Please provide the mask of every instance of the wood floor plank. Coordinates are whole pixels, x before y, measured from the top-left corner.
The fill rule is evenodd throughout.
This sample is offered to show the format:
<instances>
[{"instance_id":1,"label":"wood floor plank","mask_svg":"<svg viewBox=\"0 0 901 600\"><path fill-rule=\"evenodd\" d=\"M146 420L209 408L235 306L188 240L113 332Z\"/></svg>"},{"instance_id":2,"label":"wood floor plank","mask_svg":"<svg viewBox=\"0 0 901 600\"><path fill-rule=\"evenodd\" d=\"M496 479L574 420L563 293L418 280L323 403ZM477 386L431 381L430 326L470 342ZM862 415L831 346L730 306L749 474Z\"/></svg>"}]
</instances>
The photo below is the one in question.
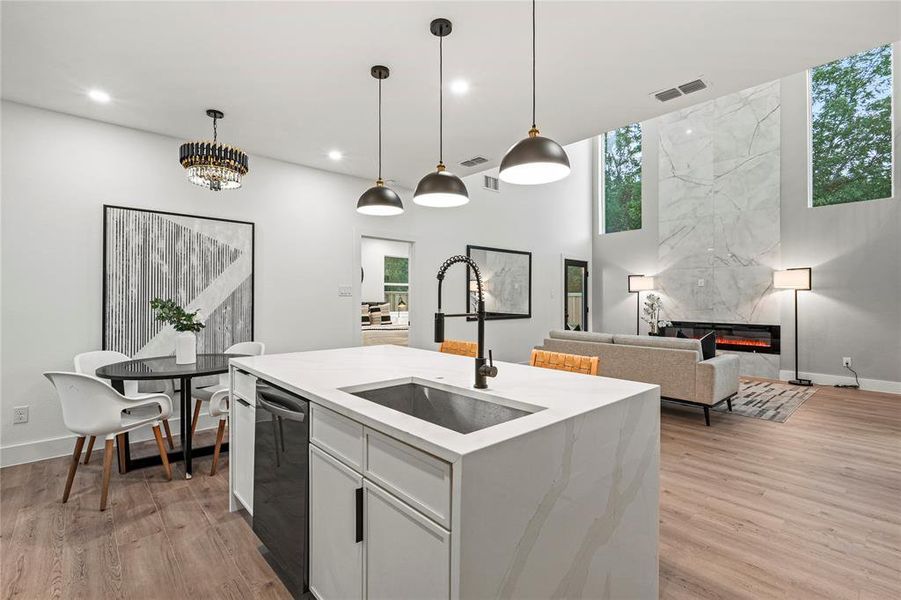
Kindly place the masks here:
<instances>
[{"instance_id":1,"label":"wood floor plank","mask_svg":"<svg viewBox=\"0 0 901 600\"><path fill-rule=\"evenodd\" d=\"M712 427L706 427L700 410L666 403L661 410L660 598L671 600L810 599L871 600L901 597L901 396L822 387L783 424L716 412L711 415ZM3 598L235 598L285 599L291 597L258 551L258 541L242 514L228 512L228 453L224 453L216 476L209 476L210 456L194 460L194 479L185 480L182 463L173 463L173 481L165 481L158 467L112 476L108 511L99 512L101 459L79 467L68 505L60 503L68 460L64 458L0 469L0 589ZM135 447L135 456L157 452L153 442ZM198 431L197 440L211 443L215 430Z\"/></svg>"}]
</instances>

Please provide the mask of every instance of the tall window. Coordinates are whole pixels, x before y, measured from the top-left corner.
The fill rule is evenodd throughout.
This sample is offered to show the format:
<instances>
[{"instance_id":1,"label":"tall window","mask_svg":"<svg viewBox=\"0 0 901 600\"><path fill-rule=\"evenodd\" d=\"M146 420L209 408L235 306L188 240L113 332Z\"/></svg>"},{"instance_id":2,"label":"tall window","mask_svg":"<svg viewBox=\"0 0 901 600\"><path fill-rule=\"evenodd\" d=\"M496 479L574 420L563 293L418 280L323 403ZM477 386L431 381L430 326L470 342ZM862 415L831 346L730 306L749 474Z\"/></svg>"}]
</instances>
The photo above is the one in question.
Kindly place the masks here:
<instances>
[{"instance_id":1,"label":"tall window","mask_svg":"<svg viewBox=\"0 0 901 600\"><path fill-rule=\"evenodd\" d=\"M384 256L384 288L385 300L390 306L390 310L403 312L409 310L409 259L406 257L400 257Z\"/></svg>"},{"instance_id":2,"label":"tall window","mask_svg":"<svg viewBox=\"0 0 901 600\"><path fill-rule=\"evenodd\" d=\"M811 99L811 204L813 207L892 197L892 45L886 45L814 68L810 71Z\"/></svg>"},{"instance_id":3,"label":"tall window","mask_svg":"<svg viewBox=\"0 0 901 600\"><path fill-rule=\"evenodd\" d=\"M602 201L602 230L607 233L641 229L641 126L635 123L607 133L603 137L602 169L603 175L600 190Z\"/></svg>"}]
</instances>

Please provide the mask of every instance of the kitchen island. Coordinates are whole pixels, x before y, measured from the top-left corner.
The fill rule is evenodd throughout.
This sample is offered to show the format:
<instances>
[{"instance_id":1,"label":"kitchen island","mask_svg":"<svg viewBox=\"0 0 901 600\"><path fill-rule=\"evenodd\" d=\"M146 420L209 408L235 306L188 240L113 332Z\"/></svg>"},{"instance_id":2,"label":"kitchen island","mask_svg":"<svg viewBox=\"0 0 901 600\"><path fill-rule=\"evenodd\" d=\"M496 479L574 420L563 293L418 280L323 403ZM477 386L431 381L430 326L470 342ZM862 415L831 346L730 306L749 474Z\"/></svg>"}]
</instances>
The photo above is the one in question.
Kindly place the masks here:
<instances>
[{"instance_id":1,"label":"kitchen island","mask_svg":"<svg viewBox=\"0 0 901 600\"><path fill-rule=\"evenodd\" d=\"M473 359L396 346L374 346L232 359L231 392L239 401L230 403L230 502L232 510L244 509L253 514L254 409L257 386L267 384L309 401L309 492L309 588L319 598L658 598L659 388L651 385L504 363L487 390L472 390Z\"/></svg>"}]
</instances>

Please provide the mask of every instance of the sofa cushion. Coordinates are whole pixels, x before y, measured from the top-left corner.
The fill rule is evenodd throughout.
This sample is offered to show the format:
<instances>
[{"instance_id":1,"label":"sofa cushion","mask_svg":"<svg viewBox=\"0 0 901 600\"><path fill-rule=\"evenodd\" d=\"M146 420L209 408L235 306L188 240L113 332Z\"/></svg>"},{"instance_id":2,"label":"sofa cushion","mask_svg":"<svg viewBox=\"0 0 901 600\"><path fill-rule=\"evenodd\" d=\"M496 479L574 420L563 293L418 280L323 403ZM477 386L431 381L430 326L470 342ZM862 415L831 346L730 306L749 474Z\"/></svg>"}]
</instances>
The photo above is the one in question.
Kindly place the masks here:
<instances>
[{"instance_id":1,"label":"sofa cushion","mask_svg":"<svg viewBox=\"0 0 901 600\"><path fill-rule=\"evenodd\" d=\"M701 342L695 339L685 339L670 337L617 334L613 336L613 343L618 344L669 349L692 350L696 351L698 356L699 361L703 360L703 352Z\"/></svg>"},{"instance_id":2,"label":"sofa cushion","mask_svg":"<svg viewBox=\"0 0 901 600\"><path fill-rule=\"evenodd\" d=\"M548 334L551 339L571 340L583 342L606 343L613 343L614 336L610 334L579 331L563 330L553 330Z\"/></svg>"}]
</instances>

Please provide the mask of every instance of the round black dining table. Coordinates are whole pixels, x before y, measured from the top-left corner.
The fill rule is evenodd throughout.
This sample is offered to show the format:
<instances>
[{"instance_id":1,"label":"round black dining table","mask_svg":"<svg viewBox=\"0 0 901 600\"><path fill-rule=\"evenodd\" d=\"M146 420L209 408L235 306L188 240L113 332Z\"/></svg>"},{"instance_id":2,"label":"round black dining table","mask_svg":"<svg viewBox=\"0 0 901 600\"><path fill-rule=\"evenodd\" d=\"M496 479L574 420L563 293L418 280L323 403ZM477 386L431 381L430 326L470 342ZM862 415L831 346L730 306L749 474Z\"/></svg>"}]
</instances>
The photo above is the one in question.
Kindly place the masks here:
<instances>
[{"instance_id":1,"label":"round black dining table","mask_svg":"<svg viewBox=\"0 0 901 600\"><path fill-rule=\"evenodd\" d=\"M180 382L181 427L180 432L181 452L169 452L169 461L183 460L187 479L192 477L192 436L191 383L193 378L222 374L228 371L230 359L246 355L240 354L207 353L197 355L195 363L185 364L177 364L174 356L168 356L141 358L111 364L98 368L95 373L97 377L110 380L112 386L120 393L124 393L124 381L176 380ZM118 451L119 472L124 473L131 469L161 464L161 458L157 455L131 459L128 434L124 433L120 439ZM198 456L212 453L214 446L207 446L193 450ZM228 447L223 443L223 451Z\"/></svg>"}]
</instances>

